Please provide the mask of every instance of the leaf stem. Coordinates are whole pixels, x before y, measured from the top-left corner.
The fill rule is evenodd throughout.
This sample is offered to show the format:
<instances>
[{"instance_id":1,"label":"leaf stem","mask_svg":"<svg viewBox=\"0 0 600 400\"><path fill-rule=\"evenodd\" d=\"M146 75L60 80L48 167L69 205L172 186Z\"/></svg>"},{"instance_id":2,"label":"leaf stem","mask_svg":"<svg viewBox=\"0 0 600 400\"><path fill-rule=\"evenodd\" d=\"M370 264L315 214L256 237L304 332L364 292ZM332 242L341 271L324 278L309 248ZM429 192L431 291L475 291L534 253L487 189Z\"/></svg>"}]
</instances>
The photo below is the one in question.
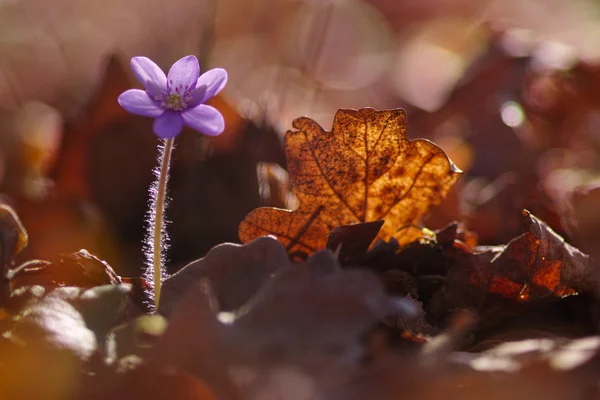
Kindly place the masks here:
<instances>
[{"instance_id":1,"label":"leaf stem","mask_svg":"<svg viewBox=\"0 0 600 400\"><path fill-rule=\"evenodd\" d=\"M150 228L152 231L152 243L151 241L152 256L154 296L155 310L158 310L161 288L164 259L164 252L166 245L166 241L164 217L166 209L166 196L170 165L171 155L173 147L174 138L163 140L163 146L159 146L159 160L160 168L157 175L157 185L152 187L151 191L155 192L150 196L155 196L151 205L151 210L154 214L150 217Z\"/></svg>"}]
</instances>

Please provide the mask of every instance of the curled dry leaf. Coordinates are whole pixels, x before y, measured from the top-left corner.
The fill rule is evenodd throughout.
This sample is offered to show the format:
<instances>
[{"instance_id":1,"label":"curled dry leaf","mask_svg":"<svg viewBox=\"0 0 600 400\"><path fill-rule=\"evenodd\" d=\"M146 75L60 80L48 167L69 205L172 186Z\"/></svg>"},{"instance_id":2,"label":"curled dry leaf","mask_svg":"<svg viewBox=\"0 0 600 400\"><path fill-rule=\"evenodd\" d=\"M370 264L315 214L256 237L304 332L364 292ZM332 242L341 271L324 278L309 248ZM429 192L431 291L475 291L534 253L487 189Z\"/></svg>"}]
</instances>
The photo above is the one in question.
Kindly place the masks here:
<instances>
[{"instance_id":1,"label":"curled dry leaf","mask_svg":"<svg viewBox=\"0 0 600 400\"><path fill-rule=\"evenodd\" d=\"M567 243L546 224L525 210L523 214L525 232L504 246L486 246L476 247L472 252L459 248L455 256L454 264L449 271L447 283L443 290L447 308L474 307L481 309L489 307L494 297L520 303L524 303L551 297L560 298L580 292L593 293L597 290L597 278L589 257Z\"/></svg>"},{"instance_id":2,"label":"curled dry leaf","mask_svg":"<svg viewBox=\"0 0 600 400\"><path fill-rule=\"evenodd\" d=\"M25 263L9 271L7 275L10 282L10 289L14 290L20 287L34 285L38 285L46 287L68 286L91 287L110 284L114 285L122 283L120 276L104 261L95 256L84 249L78 251L67 255L61 255L53 258L49 261L33 260Z\"/></svg>"},{"instance_id":3,"label":"curled dry leaf","mask_svg":"<svg viewBox=\"0 0 600 400\"><path fill-rule=\"evenodd\" d=\"M579 290L585 290L590 273L589 257L567 243L543 222L525 210L523 213L526 232L511 241L502 252L492 260L492 268L477 269L471 276L472 283L487 285L487 292L499 294L504 297L524 301L540 296L551 294L558 297L574 294Z\"/></svg>"},{"instance_id":4,"label":"curled dry leaf","mask_svg":"<svg viewBox=\"0 0 600 400\"><path fill-rule=\"evenodd\" d=\"M460 175L460 170L453 164L439 147L427 140L408 140L406 136L406 114L402 109L379 111L367 108L358 110L340 110L336 113L331 131L326 131L310 118L297 118L292 125L299 131L287 131L285 138L285 143L291 186L300 203L299 209L293 211L271 208L260 208L251 212L239 226L239 235L242 242L247 242L257 237L268 234L275 234L290 253L311 253L326 246L327 234L338 226L371 221L386 220L377 237L386 239L396 236L401 243L407 243L413 238L395 234L400 227L416 223L430 206L438 204L446 195Z\"/></svg>"}]
</instances>

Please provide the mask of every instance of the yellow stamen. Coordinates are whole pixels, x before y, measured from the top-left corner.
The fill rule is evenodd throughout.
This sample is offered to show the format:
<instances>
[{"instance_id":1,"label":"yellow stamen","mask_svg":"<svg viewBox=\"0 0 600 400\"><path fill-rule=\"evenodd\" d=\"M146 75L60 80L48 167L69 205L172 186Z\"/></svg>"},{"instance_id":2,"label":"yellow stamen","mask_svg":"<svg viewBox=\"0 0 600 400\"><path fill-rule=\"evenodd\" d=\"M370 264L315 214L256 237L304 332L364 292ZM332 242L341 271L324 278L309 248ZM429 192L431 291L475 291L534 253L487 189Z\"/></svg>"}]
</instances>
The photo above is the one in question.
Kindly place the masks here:
<instances>
[{"instance_id":1,"label":"yellow stamen","mask_svg":"<svg viewBox=\"0 0 600 400\"><path fill-rule=\"evenodd\" d=\"M175 110L180 110L185 107L182 98L179 94L175 93L171 93L168 97L166 101L167 105L167 107L172 109Z\"/></svg>"}]
</instances>

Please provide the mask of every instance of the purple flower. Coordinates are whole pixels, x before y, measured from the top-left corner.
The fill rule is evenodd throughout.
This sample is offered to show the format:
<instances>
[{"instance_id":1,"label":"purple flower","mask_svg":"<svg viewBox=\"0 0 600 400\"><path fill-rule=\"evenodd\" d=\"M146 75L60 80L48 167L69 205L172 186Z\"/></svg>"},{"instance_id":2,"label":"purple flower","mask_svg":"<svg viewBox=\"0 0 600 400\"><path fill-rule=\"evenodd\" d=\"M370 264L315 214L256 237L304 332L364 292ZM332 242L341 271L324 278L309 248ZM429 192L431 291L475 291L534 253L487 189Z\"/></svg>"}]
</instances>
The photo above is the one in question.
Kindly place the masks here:
<instances>
[{"instance_id":1,"label":"purple flower","mask_svg":"<svg viewBox=\"0 0 600 400\"><path fill-rule=\"evenodd\" d=\"M216 68L208 71L200 76L200 67L196 57L191 55L179 60L172 66L167 75L152 61L145 57L134 57L131 61L131 66L134 73L146 90L132 89L121 94L118 99L119 104L126 110L134 114L155 118L153 129L157 136L164 139L172 138L179 134L184 124L202 133L212 136L218 135L223 132L225 126L223 117L220 112L211 106L203 104L222 90L227 82L227 73L224 69Z\"/></svg>"}]
</instances>

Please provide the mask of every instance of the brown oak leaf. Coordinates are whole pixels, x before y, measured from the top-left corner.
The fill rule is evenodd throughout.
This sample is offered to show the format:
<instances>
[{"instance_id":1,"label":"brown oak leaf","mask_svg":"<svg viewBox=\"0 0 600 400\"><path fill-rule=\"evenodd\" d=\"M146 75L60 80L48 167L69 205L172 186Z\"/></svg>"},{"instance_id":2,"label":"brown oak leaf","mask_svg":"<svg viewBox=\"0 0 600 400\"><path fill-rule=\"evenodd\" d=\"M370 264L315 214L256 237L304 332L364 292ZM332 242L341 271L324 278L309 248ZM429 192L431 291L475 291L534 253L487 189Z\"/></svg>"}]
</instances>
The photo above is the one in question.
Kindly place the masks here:
<instances>
[{"instance_id":1,"label":"brown oak leaf","mask_svg":"<svg viewBox=\"0 0 600 400\"><path fill-rule=\"evenodd\" d=\"M293 211L273 208L260 208L249 213L238 229L241 242L247 242L259 236L270 234L276 235L290 253L311 253L326 246L328 233L339 226L384 219L385 223L379 233L377 238L388 239L394 236L402 243L408 243L412 238L397 232L399 228L416 223L429 208L442 200L459 177L461 172L435 144L426 140L408 140L406 136L406 112L400 109L379 111L369 108L357 110L340 110L336 113L331 131L326 131L313 120L305 117L296 119L292 124L298 131L288 131L284 137L291 185L300 203L299 209Z\"/></svg>"}]
</instances>

